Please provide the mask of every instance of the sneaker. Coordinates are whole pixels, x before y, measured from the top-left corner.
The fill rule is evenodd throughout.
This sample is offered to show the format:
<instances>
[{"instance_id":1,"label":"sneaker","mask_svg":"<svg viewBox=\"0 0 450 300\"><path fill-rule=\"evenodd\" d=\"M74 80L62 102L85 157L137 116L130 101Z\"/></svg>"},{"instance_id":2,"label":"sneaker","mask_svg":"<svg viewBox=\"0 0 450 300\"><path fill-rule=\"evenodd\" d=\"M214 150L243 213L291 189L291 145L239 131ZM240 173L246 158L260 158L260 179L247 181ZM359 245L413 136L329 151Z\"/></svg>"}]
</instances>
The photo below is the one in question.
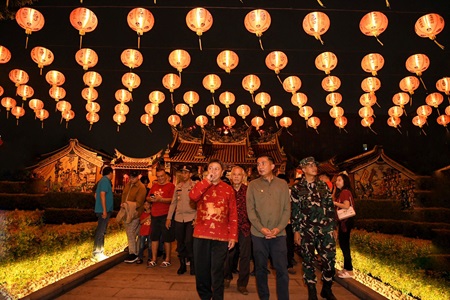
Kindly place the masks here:
<instances>
[{"instance_id":1,"label":"sneaker","mask_svg":"<svg viewBox=\"0 0 450 300\"><path fill-rule=\"evenodd\" d=\"M109 257L102 253L97 253L93 255L91 259L94 262L99 262L104 260L108 258L109 258Z\"/></svg>"},{"instance_id":2,"label":"sneaker","mask_svg":"<svg viewBox=\"0 0 450 300\"><path fill-rule=\"evenodd\" d=\"M125 260L123 261L126 263L133 263L137 261L139 259L137 255L133 254L129 254Z\"/></svg>"},{"instance_id":3,"label":"sneaker","mask_svg":"<svg viewBox=\"0 0 450 300\"><path fill-rule=\"evenodd\" d=\"M338 272L338 277L341 278L345 279L348 278L353 278L353 274L352 273L354 272L349 271L345 271L345 270L343 271L339 273Z\"/></svg>"},{"instance_id":4,"label":"sneaker","mask_svg":"<svg viewBox=\"0 0 450 300\"><path fill-rule=\"evenodd\" d=\"M245 288L247 287L241 286L237 288L238 292L239 292L244 295L248 295L249 293L247 289Z\"/></svg>"}]
</instances>

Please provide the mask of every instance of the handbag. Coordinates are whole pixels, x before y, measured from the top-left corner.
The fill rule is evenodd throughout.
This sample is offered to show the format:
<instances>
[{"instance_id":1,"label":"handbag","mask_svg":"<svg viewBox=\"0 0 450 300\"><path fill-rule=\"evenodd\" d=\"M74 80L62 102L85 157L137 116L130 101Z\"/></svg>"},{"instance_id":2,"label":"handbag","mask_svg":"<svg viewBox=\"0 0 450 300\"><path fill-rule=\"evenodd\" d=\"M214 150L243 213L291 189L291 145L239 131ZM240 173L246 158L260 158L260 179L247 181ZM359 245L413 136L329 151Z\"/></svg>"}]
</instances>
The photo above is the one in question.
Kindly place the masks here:
<instances>
[{"instance_id":1,"label":"handbag","mask_svg":"<svg viewBox=\"0 0 450 300\"><path fill-rule=\"evenodd\" d=\"M351 206L347 209L340 209L337 211L337 215L339 220L343 220L347 219L351 217L353 217L357 214L356 213L354 209L353 206Z\"/></svg>"}]
</instances>

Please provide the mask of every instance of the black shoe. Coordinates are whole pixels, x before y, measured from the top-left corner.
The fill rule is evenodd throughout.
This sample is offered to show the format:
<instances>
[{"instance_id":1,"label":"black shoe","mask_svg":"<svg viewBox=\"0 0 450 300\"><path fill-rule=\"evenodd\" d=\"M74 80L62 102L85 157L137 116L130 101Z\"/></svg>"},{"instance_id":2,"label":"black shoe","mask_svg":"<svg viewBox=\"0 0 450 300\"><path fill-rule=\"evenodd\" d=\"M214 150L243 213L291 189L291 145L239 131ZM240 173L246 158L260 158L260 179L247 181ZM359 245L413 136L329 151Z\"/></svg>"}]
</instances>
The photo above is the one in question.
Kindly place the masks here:
<instances>
[{"instance_id":1,"label":"black shoe","mask_svg":"<svg viewBox=\"0 0 450 300\"><path fill-rule=\"evenodd\" d=\"M135 262L139 259L137 255L133 254L129 254L125 260L123 261L126 263L130 263L130 264Z\"/></svg>"},{"instance_id":2,"label":"black shoe","mask_svg":"<svg viewBox=\"0 0 450 300\"><path fill-rule=\"evenodd\" d=\"M186 262L184 258L180 258L180 266L178 270L177 269L177 274L180 275L184 274L187 270L186 266Z\"/></svg>"},{"instance_id":3,"label":"black shoe","mask_svg":"<svg viewBox=\"0 0 450 300\"><path fill-rule=\"evenodd\" d=\"M331 289L332 283L332 281L324 281L323 284L322 289L320 295L322 297L326 299L327 300L337 300L337 299L334 294L333 294Z\"/></svg>"},{"instance_id":4,"label":"black shoe","mask_svg":"<svg viewBox=\"0 0 450 300\"><path fill-rule=\"evenodd\" d=\"M239 270L237 269L235 269L231 271L233 272L231 273L235 274L239 274Z\"/></svg>"},{"instance_id":5,"label":"black shoe","mask_svg":"<svg viewBox=\"0 0 450 300\"><path fill-rule=\"evenodd\" d=\"M307 285L308 289L308 300L318 300L316 288L316 285L314 284L309 284Z\"/></svg>"},{"instance_id":6,"label":"black shoe","mask_svg":"<svg viewBox=\"0 0 450 300\"><path fill-rule=\"evenodd\" d=\"M191 267L190 270L190 275L195 275L195 269Z\"/></svg>"}]
</instances>

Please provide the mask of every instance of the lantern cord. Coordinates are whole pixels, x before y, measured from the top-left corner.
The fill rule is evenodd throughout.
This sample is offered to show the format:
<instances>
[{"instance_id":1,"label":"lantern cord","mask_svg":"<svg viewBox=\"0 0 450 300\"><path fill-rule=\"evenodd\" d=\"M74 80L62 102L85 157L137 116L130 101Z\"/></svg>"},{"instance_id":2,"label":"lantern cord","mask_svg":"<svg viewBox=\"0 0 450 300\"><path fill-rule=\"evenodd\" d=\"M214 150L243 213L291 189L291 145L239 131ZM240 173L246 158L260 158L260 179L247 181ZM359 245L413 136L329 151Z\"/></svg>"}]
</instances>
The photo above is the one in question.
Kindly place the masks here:
<instances>
[{"instance_id":1,"label":"lantern cord","mask_svg":"<svg viewBox=\"0 0 450 300\"><path fill-rule=\"evenodd\" d=\"M138 35L138 49L140 49L140 35Z\"/></svg>"},{"instance_id":2,"label":"lantern cord","mask_svg":"<svg viewBox=\"0 0 450 300\"><path fill-rule=\"evenodd\" d=\"M253 103L255 103L255 101L253 93L251 95ZM449 97L449 103L450 101L450 95Z\"/></svg>"},{"instance_id":3,"label":"lantern cord","mask_svg":"<svg viewBox=\"0 0 450 300\"><path fill-rule=\"evenodd\" d=\"M150 132L151 134L152 132L152 131L150 127L148 125L147 127Z\"/></svg>"},{"instance_id":4,"label":"lantern cord","mask_svg":"<svg viewBox=\"0 0 450 300\"><path fill-rule=\"evenodd\" d=\"M281 79L277 73L276 75L281 85L283 85L283 83Z\"/></svg>"},{"instance_id":5,"label":"lantern cord","mask_svg":"<svg viewBox=\"0 0 450 300\"><path fill-rule=\"evenodd\" d=\"M173 95L171 92L171 101L173 110L175 110L175 109L174 106L175 108L174 104Z\"/></svg>"},{"instance_id":6,"label":"lantern cord","mask_svg":"<svg viewBox=\"0 0 450 300\"><path fill-rule=\"evenodd\" d=\"M261 37L259 37L259 43L262 50L264 50L264 48L262 42Z\"/></svg>"},{"instance_id":7,"label":"lantern cord","mask_svg":"<svg viewBox=\"0 0 450 300\"><path fill-rule=\"evenodd\" d=\"M317 0L317 1L321 7L322 6L324 8L326 8L321 1L322 0ZM386 1L387 1L388 0L386 0Z\"/></svg>"},{"instance_id":8,"label":"lantern cord","mask_svg":"<svg viewBox=\"0 0 450 300\"><path fill-rule=\"evenodd\" d=\"M202 47L201 36L199 36L199 47L202 52Z\"/></svg>"},{"instance_id":9,"label":"lantern cord","mask_svg":"<svg viewBox=\"0 0 450 300\"><path fill-rule=\"evenodd\" d=\"M191 107L190 110L191 110L191 114L194 115L193 107Z\"/></svg>"},{"instance_id":10,"label":"lantern cord","mask_svg":"<svg viewBox=\"0 0 450 300\"><path fill-rule=\"evenodd\" d=\"M230 116L230 112L229 108L227 108L228 116Z\"/></svg>"},{"instance_id":11,"label":"lantern cord","mask_svg":"<svg viewBox=\"0 0 450 300\"><path fill-rule=\"evenodd\" d=\"M374 36L377 40L379 43L380 44L383 46L385 45L379 40L377 35L374 35Z\"/></svg>"},{"instance_id":12,"label":"lantern cord","mask_svg":"<svg viewBox=\"0 0 450 300\"><path fill-rule=\"evenodd\" d=\"M390 4L388 0L386 0L386 5L389 9L390 8Z\"/></svg>"},{"instance_id":13,"label":"lantern cord","mask_svg":"<svg viewBox=\"0 0 450 300\"><path fill-rule=\"evenodd\" d=\"M27 34L26 38L26 42L25 49L27 49L28 43L29 34L28 36Z\"/></svg>"},{"instance_id":14,"label":"lantern cord","mask_svg":"<svg viewBox=\"0 0 450 300\"><path fill-rule=\"evenodd\" d=\"M419 78L425 90L427 90L426 86L421 76L419 76Z\"/></svg>"},{"instance_id":15,"label":"lantern cord","mask_svg":"<svg viewBox=\"0 0 450 300\"><path fill-rule=\"evenodd\" d=\"M443 50L446 48L441 44L439 42L438 43L436 39L433 39L433 40L435 43L436 44Z\"/></svg>"}]
</instances>

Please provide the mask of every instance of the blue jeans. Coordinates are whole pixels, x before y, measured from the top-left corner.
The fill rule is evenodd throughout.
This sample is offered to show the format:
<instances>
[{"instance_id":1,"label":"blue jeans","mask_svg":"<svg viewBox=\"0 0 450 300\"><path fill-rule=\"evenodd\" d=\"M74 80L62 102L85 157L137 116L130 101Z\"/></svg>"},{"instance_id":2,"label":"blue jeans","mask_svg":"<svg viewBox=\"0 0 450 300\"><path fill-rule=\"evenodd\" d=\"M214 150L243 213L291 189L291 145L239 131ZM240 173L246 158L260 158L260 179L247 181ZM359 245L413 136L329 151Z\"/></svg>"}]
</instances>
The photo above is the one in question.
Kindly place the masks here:
<instances>
[{"instance_id":1,"label":"blue jeans","mask_svg":"<svg viewBox=\"0 0 450 300\"><path fill-rule=\"evenodd\" d=\"M152 255L151 244L151 240L150 235L144 236L139 235L139 251L138 256L141 260L143 257L144 252L146 245L148 249L148 259L151 259Z\"/></svg>"},{"instance_id":2,"label":"blue jeans","mask_svg":"<svg viewBox=\"0 0 450 300\"><path fill-rule=\"evenodd\" d=\"M273 266L276 270L276 288L277 298L280 300L289 300L289 277L287 267L287 253L286 236L281 236L271 239L266 239L252 235L253 249L255 268L255 274L259 299L268 300L270 296L268 285L267 265L269 254L272 259Z\"/></svg>"},{"instance_id":3,"label":"blue jeans","mask_svg":"<svg viewBox=\"0 0 450 300\"><path fill-rule=\"evenodd\" d=\"M111 212L107 212L107 216L104 220L101 213L96 213L98 220L98 224L94 237L94 246L93 255L103 253L104 249L104 240L106 233L107 226L111 215Z\"/></svg>"}]
</instances>

